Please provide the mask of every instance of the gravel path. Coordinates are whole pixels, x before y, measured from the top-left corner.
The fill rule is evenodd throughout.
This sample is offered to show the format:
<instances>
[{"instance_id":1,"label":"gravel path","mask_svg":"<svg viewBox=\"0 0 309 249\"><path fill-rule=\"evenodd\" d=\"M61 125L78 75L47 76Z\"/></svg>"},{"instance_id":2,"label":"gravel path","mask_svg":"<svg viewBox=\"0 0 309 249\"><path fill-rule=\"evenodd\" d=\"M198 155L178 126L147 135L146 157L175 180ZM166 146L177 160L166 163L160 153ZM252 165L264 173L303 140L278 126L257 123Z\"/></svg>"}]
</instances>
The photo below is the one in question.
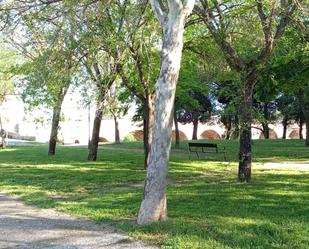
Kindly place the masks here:
<instances>
[{"instance_id":1,"label":"gravel path","mask_svg":"<svg viewBox=\"0 0 309 249\"><path fill-rule=\"evenodd\" d=\"M129 249L145 249L156 248L144 244L138 241L134 241L127 236L116 232L110 226L104 225L98 225L90 221L82 220L74 218L68 215L47 209L42 210L31 206L25 205L16 198L10 197L0 192L0 248L3 249L104 249L118 249L122 248Z\"/></svg>"},{"instance_id":2,"label":"gravel path","mask_svg":"<svg viewBox=\"0 0 309 249\"><path fill-rule=\"evenodd\" d=\"M309 162L283 162L275 163L273 162L263 163L263 168L270 169L290 169L298 170L309 171Z\"/></svg>"}]
</instances>

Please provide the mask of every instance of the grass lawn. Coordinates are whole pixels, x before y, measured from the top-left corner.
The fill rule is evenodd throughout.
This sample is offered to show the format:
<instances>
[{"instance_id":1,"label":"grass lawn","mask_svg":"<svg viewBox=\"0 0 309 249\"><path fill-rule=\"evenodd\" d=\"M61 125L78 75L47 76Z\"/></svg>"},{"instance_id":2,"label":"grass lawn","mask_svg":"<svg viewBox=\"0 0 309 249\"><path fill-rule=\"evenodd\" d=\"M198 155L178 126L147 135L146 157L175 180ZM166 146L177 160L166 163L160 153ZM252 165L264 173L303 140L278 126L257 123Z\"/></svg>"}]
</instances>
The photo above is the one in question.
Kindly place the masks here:
<instances>
[{"instance_id":1,"label":"grass lawn","mask_svg":"<svg viewBox=\"0 0 309 249\"><path fill-rule=\"evenodd\" d=\"M237 182L237 152L238 146L236 141L219 141L220 145L227 147L229 163L213 160L188 160L184 151L184 156L179 156L179 152L174 154L171 159L168 192L168 203L169 221L140 227L134 224L141 200L143 187L142 182L145 175L143 168L143 155L137 150L143 146L139 143L121 144L120 148L129 148L128 151L113 149L115 145L104 145L108 150L99 150L99 162L86 162L87 149L76 147L59 147L55 157L47 157L47 146L25 146L15 147L0 151L0 189L21 196L28 203L37 205L44 208L54 208L77 216L89 218L99 222L107 222L136 238L162 245L163 248L283 248L289 249L309 248L309 171L293 169L274 170L262 167L261 162L272 161L309 161L309 149L303 147L303 142L296 140L276 140L270 141L260 140L254 142L253 182L249 184L241 184ZM180 151L187 149L184 142Z\"/></svg>"}]
</instances>

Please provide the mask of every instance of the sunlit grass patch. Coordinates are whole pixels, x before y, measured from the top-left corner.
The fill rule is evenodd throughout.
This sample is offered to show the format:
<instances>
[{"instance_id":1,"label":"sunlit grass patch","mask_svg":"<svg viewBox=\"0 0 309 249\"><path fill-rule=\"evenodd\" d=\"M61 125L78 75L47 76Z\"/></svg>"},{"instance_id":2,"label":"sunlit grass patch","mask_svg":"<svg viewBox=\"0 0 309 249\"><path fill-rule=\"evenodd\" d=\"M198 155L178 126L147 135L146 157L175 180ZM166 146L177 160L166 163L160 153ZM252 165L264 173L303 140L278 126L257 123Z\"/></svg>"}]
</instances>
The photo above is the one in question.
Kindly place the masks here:
<instances>
[{"instance_id":1,"label":"sunlit grass patch","mask_svg":"<svg viewBox=\"0 0 309 249\"><path fill-rule=\"evenodd\" d=\"M237 181L237 162L232 160L224 163L217 158L213 160L190 160L185 156L172 155L168 180L168 213L169 219L165 222L144 226L137 226L135 221L142 197L145 172L143 168L143 156L141 152L106 150L100 149L97 162L87 162L87 148L59 147L56 157L47 157L46 146L17 147L12 150L0 151L0 189L21 196L27 203L44 208L54 208L79 217L89 218L98 222L108 222L117 228L127 232L136 239L140 239L161 245L165 248L274 248L282 249L307 248L309 241L309 171L290 168L266 168L262 165L264 158L271 158L279 151L283 151L278 157L285 161L285 147L270 151L271 141L265 141L265 149L262 141L253 141L257 148L254 160L252 172L252 183L242 184ZM287 141L286 147L294 153L294 157L289 156L290 161L305 161L304 150L294 141ZM231 141L231 151L237 152L236 141ZM285 143L277 141L272 146L281 146ZM235 156L230 154L230 158Z\"/></svg>"}]
</instances>

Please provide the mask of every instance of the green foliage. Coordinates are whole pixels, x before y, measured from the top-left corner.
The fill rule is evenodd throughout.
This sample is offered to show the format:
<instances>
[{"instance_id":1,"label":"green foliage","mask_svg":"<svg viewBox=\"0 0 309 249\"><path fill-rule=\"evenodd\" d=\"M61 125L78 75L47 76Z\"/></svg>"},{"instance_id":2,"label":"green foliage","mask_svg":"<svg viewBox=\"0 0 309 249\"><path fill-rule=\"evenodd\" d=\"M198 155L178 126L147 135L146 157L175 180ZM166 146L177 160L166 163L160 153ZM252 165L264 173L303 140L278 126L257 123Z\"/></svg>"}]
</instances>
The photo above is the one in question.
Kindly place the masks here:
<instances>
[{"instance_id":1,"label":"green foliage","mask_svg":"<svg viewBox=\"0 0 309 249\"><path fill-rule=\"evenodd\" d=\"M123 142L132 142L136 141L136 138L132 135L134 134L129 133L131 134L129 134L123 138Z\"/></svg>"},{"instance_id":2,"label":"green foliage","mask_svg":"<svg viewBox=\"0 0 309 249\"><path fill-rule=\"evenodd\" d=\"M110 117L119 119L127 114L129 108L129 104L130 104L127 98L123 97L122 94L125 94L125 90L120 84L114 83L114 84L110 89L108 93L105 101L106 105L106 107L105 111L103 115L106 117Z\"/></svg>"},{"instance_id":3,"label":"green foliage","mask_svg":"<svg viewBox=\"0 0 309 249\"><path fill-rule=\"evenodd\" d=\"M14 92L14 76L12 72L12 68L16 65L17 61L17 55L15 50L4 47L0 49L0 105L5 99L8 94L13 94Z\"/></svg>"}]
</instances>

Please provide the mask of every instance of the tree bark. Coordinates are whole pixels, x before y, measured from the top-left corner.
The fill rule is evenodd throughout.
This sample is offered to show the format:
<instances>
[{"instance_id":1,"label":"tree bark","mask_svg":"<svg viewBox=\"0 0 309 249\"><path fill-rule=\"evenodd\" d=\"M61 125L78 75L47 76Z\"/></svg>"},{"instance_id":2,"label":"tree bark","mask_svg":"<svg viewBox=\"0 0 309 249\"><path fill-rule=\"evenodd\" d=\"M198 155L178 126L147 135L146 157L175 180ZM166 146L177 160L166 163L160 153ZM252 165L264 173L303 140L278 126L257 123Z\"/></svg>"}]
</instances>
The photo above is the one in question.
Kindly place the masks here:
<instances>
[{"instance_id":1,"label":"tree bark","mask_svg":"<svg viewBox=\"0 0 309 249\"><path fill-rule=\"evenodd\" d=\"M98 148L99 138L101 124L103 113L104 104L105 96L105 92L102 88L100 91L100 94L97 102L94 120L93 122L92 137L90 142L88 158L89 161L96 161L97 157L97 152Z\"/></svg>"},{"instance_id":2,"label":"tree bark","mask_svg":"<svg viewBox=\"0 0 309 249\"><path fill-rule=\"evenodd\" d=\"M304 121L302 117L301 117L299 121L299 139L303 139L303 125Z\"/></svg>"},{"instance_id":3,"label":"tree bark","mask_svg":"<svg viewBox=\"0 0 309 249\"><path fill-rule=\"evenodd\" d=\"M148 118L148 115L145 111L145 115L143 119L143 139L144 155L144 169L148 168L147 167L148 156L149 152L148 147L148 120L147 122Z\"/></svg>"},{"instance_id":4,"label":"tree bark","mask_svg":"<svg viewBox=\"0 0 309 249\"><path fill-rule=\"evenodd\" d=\"M267 122L264 122L262 123L264 136L264 139L268 139L270 138L269 135L269 127L268 122L269 118L268 105L267 103L264 103L263 111L264 117L266 121Z\"/></svg>"},{"instance_id":5,"label":"tree bark","mask_svg":"<svg viewBox=\"0 0 309 249\"><path fill-rule=\"evenodd\" d=\"M283 132L282 139L286 139L287 130L288 122L286 117L284 117L282 122L283 128Z\"/></svg>"},{"instance_id":6,"label":"tree bark","mask_svg":"<svg viewBox=\"0 0 309 249\"><path fill-rule=\"evenodd\" d=\"M51 130L49 144L48 155L55 155L57 139L59 126L61 110L61 107L57 106L56 105L53 109L52 125Z\"/></svg>"},{"instance_id":7,"label":"tree bark","mask_svg":"<svg viewBox=\"0 0 309 249\"><path fill-rule=\"evenodd\" d=\"M252 122L252 101L253 91L255 80L250 80L246 81L250 83L244 83L243 90L243 94L239 112L240 132L240 141L239 164L239 168L238 175L239 181L244 182L249 182L251 178L251 168L252 154L251 150L252 142L251 126Z\"/></svg>"},{"instance_id":8,"label":"tree bark","mask_svg":"<svg viewBox=\"0 0 309 249\"><path fill-rule=\"evenodd\" d=\"M195 119L193 121L193 129L192 140L197 140L198 125L198 121L199 120Z\"/></svg>"},{"instance_id":9,"label":"tree bark","mask_svg":"<svg viewBox=\"0 0 309 249\"><path fill-rule=\"evenodd\" d=\"M226 126L225 124L226 130L226 140L229 140L231 136L232 122L230 115L227 119Z\"/></svg>"},{"instance_id":10,"label":"tree bark","mask_svg":"<svg viewBox=\"0 0 309 249\"><path fill-rule=\"evenodd\" d=\"M115 143L118 144L120 143L120 139L119 124L118 119L116 115L114 115L115 132Z\"/></svg>"},{"instance_id":11,"label":"tree bark","mask_svg":"<svg viewBox=\"0 0 309 249\"><path fill-rule=\"evenodd\" d=\"M177 118L177 114L175 109L174 112L174 117L175 133L175 148L179 149L180 145L180 139L179 128Z\"/></svg>"},{"instance_id":12,"label":"tree bark","mask_svg":"<svg viewBox=\"0 0 309 249\"><path fill-rule=\"evenodd\" d=\"M59 126L61 111L63 101L66 94L68 90L68 87L69 86L61 88L61 89L58 95L58 97L55 104L53 108L53 113L51 130L49 142L48 155L51 156L55 155L56 151L56 147L58 135Z\"/></svg>"},{"instance_id":13,"label":"tree bark","mask_svg":"<svg viewBox=\"0 0 309 249\"><path fill-rule=\"evenodd\" d=\"M270 138L269 133L269 127L267 122L263 123L262 122L263 129L264 139L269 139Z\"/></svg>"},{"instance_id":14,"label":"tree bark","mask_svg":"<svg viewBox=\"0 0 309 249\"><path fill-rule=\"evenodd\" d=\"M306 86L304 90L300 93L299 94L299 98L301 106L301 109L305 120L306 126L306 131L305 146L308 147L309 147L309 86Z\"/></svg>"},{"instance_id":15,"label":"tree bark","mask_svg":"<svg viewBox=\"0 0 309 249\"><path fill-rule=\"evenodd\" d=\"M146 99L145 108L144 128L144 168L146 169L148 165L149 154L151 149L151 145L153 140L153 136L154 118L154 95L148 95Z\"/></svg>"},{"instance_id":16,"label":"tree bark","mask_svg":"<svg viewBox=\"0 0 309 249\"><path fill-rule=\"evenodd\" d=\"M4 149L6 146L5 135L5 131L3 129L2 120L0 115L0 140L1 138L0 144L0 148Z\"/></svg>"},{"instance_id":17,"label":"tree bark","mask_svg":"<svg viewBox=\"0 0 309 249\"><path fill-rule=\"evenodd\" d=\"M169 10L162 9L162 5L157 0L151 0L152 7L163 29L163 34L161 56L161 65L159 77L156 83L156 89L153 142L151 148L147 172L144 189L144 197L139 212L137 220L138 224L145 224L157 221L161 221L167 219L166 183L166 179L168 171L171 141L173 118L173 112L176 88L180 67L183 45L183 36L185 21L186 17L191 13L195 2L194 0L190 0L182 2L174 0L168 1L168 6Z\"/></svg>"},{"instance_id":18,"label":"tree bark","mask_svg":"<svg viewBox=\"0 0 309 249\"><path fill-rule=\"evenodd\" d=\"M240 125L239 119L239 115L236 115L235 118L235 128L233 132L233 137L231 138L237 139L235 138L239 139L240 137L240 127L239 123Z\"/></svg>"}]
</instances>

